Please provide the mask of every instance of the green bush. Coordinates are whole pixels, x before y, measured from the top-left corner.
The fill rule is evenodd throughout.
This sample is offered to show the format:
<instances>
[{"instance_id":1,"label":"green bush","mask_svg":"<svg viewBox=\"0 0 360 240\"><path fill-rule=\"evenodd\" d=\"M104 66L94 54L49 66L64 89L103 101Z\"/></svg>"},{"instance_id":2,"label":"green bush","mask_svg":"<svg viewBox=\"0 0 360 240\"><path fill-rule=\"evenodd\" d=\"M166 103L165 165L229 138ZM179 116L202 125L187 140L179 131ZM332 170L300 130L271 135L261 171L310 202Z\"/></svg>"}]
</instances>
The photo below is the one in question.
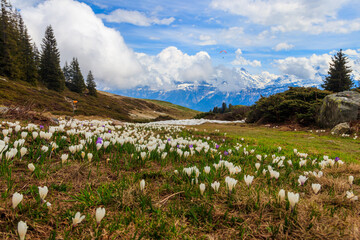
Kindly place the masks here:
<instances>
[{"instance_id":1,"label":"green bush","mask_svg":"<svg viewBox=\"0 0 360 240\"><path fill-rule=\"evenodd\" d=\"M332 92L316 89L318 88L290 87L287 91L266 97L260 98L251 108L247 117L247 122L252 123L298 123L305 126L312 125L316 123L317 116L324 97Z\"/></svg>"}]
</instances>

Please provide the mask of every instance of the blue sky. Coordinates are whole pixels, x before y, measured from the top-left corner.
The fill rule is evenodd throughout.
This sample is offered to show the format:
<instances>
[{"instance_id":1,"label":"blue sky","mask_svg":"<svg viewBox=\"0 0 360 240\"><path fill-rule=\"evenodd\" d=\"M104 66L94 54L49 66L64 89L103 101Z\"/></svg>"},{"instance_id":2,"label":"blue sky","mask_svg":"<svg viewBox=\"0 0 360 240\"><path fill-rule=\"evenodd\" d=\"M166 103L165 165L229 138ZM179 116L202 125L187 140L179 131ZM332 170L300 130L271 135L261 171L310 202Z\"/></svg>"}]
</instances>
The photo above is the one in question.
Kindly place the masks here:
<instances>
[{"instance_id":1,"label":"blue sky","mask_svg":"<svg viewBox=\"0 0 360 240\"><path fill-rule=\"evenodd\" d=\"M59 39L59 46L62 53L62 61L71 60L72 56L78 57L84 71L91 70L97 74L99 85L105 88L127 88L139 85L148 85L161 89L172 88L174 81L191 81L195 82L203 80L214 83L215 79L230 76L227 80L237 89L250 86L236 71L243 68L256 77L261 75L265 84L279 76L289 75L298 81L313 79L316 83L321 81L317 73L326 74L328 63L335 51L341 48L349 55L351 65L355 71L354 79L359 79L360 66L356 60L360 58L360 12L360 1L340 0L222 0L175 1L135 0L130 1L120 0L86 0L82 1L70 0L12 0L13 5L20 9L31 34L36 42L40 42L46 24L52 24ZM71 22L77 22L76 27L68 27ZM102 54L96 47L106 50ZM219 52L226 49L226 54Z\"/></svg>"}]
</instances>

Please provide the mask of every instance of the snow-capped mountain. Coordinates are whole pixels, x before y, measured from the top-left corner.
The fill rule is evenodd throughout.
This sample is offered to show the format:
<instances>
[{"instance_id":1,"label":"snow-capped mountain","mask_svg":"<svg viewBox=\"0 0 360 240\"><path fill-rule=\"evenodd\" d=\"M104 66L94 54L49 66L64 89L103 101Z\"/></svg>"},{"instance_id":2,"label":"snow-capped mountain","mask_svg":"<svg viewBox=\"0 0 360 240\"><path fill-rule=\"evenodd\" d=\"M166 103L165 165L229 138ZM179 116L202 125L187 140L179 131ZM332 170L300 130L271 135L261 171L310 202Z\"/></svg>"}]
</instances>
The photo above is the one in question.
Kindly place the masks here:
<instances>
[{"instance_id":1,"label":"snow-capped mountain","mask_svg":"<svg viewBox=\"0 0 360 240\"><path fill-rule=\"evenodd\" d=\"M235 79L231 84L219 78L206 82L197 83L187 82L175 82L175 87L169 90L160 90L145 86L135 88L127 90L116 91L115 93L126 96L138 98L153 99L166 101L200 111L208 111L216 106L221 106L222 102L234 105L252 105L262 96L266 97L273 94L285 91L292 86L296 87L300 86L311 87L320 87L325 76L319 73L316 74L316 80L300 80L292 76L287 75L279 76L271 74L265 72L260 75L253 75L249 73L244 69L239 69L236 75L240 79L236 82L242 85L234 85Z\"/></svg>"}]
</instances>

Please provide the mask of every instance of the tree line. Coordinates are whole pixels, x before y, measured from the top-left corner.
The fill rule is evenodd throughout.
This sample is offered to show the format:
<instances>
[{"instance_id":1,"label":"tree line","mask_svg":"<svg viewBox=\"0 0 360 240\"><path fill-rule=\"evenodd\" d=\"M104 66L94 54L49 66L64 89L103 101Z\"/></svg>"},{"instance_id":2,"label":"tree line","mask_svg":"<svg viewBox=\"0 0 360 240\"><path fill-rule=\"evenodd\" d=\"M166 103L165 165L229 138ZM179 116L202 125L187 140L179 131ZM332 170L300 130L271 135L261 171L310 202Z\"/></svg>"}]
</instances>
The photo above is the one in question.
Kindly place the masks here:
<instances>
[{"instance_id":1,"label":"tree line","mask_svg":"<svg viewBox=\"0 0 360 240\"><path fill-rule=\"evenodd\" d=\"M60 63L60 53L58 49L54 31L50 24L46 29L45 34L41 44L41 51L39 51L36 45L32 40L25 25L20 13L6 0L1 0L0 25L0 76L4 76L10 79L25 81L33 85L41 84L45 85L48 89L54 90L59 92L63 91L66 87L72 91L79 93L83 93L87 90L90 95L96 96L96 85L94 77L90 70L87 76L86 85L77 58L73 58L70 64L65 63L65 67L61 68Z\"/></svg>"}]
</instances>

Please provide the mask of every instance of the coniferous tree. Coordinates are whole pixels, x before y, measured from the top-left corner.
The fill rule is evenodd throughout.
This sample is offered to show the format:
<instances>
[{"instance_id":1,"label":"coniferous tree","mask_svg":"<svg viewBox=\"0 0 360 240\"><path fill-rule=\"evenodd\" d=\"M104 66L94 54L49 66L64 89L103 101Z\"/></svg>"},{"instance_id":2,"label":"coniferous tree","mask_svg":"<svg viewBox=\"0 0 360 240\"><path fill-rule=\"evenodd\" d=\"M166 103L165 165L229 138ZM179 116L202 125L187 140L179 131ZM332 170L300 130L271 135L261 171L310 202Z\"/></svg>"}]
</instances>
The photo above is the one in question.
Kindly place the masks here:
<instances>
[{"instance_id":1,"label":"coniferous tree","mask_svg":"<svg viewBox=\"0 0 360 240\"><path fill-rule=\"evenodd\" d=\"M38 70L36 61L36 57L34 51L30 36L28 34L27 29L20 15L19 16L19 29L20 33L19 46L20 52L19 61L21 69L21 80L27 81L28 82L34 85L36 83L38 76Z\"/></svg>"},{"instance_id":2,"label":"coniferous tree","mask_svg":"<svg viewBox=\"0 0 360 240\"><path fill-rule=\"evenodd\" d=\"M87 88L89 92L89 95L96 96L97 94L96 87L96 83L95 83L93 75L91 71L88 72L90 73L88 73L86 82L87 84Z\"/></svg>"},{"instance_id":3,"label":"coniferous tree","mask_svg":"<svg viewBox=\"0 0 360 240\"><path fill-rule=\"evenodd\" d=\"M68 61L66 61L64 66L62 70L64 75L65 81L66 86L70 89L71 89L71 71L70 67L67 62Z\"/></svg>"},{"instance_id":4,"label":"coniferous tree","mask_svg":"<svg viewBox=\"0 0 360 240\"><path fill-rule=\"evenodd\" d=\"M73 59L69 67L70 71L70 72L66 73L70 75L70 90L79 93L83 93L83 92L86 88L86 87L83 76L81 72L79 64L77 58L73 58Z\"/></svg>"},{"instance_id":5,"label":"coniferous tree","mask_svg":"<svg viewBox=\"0 0 360 240\"><path fill-rule=\"evenodd\" d=\"M50 89L57 91L63 91L65 84L65 79L62 71L60 65L60 54L58 48L57 50L57 45L54 33L51 25L46 28L45 35L42 41L42 49L40 63L40 69L39 73L41 81Z\"/></svg>"},{"instance_id":6,"label":"coniferous tree","mask_svg":"<svg viewBox=\"0 0 360 240\"><path fill-rule=\"evenodd\" d=\"M1 0L0 26L0 75L8 77L12 79L19 79L21 74L20 75L20 70L18 62L18 55L19 57L18 50L18 33L17 22L15 18L15 14L13 13L11 4L6 1L8 0Z\"/></svg>"},{"instance_id":7,"label":"coniferous tree","mask_svg":"<svg viewBox=\"0 0 360 240\"><path fill-rule=\"evenodd\" d=\"M328 73L329 74L324 81L324 84L321 86L326 90L327 90L335 92L339 92L348 90L353 86L353 82L350 77L351 70L349 66L347 66L348 60L346 56L342 51L342 49L340 49L340 50L337 54L333 56Z\"/></svg>"}]
</instances>

